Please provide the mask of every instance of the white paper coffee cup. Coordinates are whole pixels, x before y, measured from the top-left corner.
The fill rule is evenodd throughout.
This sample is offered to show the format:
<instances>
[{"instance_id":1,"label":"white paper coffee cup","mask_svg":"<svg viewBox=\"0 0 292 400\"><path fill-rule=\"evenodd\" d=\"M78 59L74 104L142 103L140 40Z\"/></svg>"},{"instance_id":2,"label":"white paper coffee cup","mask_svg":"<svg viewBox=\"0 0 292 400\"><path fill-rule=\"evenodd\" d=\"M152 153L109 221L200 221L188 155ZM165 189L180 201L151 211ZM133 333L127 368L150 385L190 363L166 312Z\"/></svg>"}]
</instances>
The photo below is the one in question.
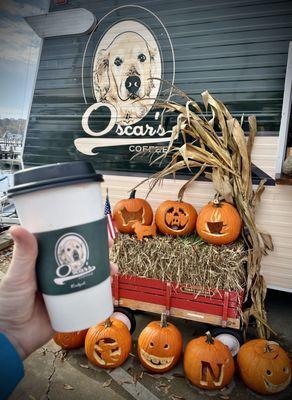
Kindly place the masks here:
<instances>
[{"instance_id":1,"label":"white paper coffee cup","mask_svg":"<svg viewBox=\"0 0 292 400\"><path fill-rule=\"evenodd\" d=\"M108 318L113 313L113 308L109 265L107 223L103 210L100 184L103 180L102 175L95 172L91 164L86 162L75 162L48 165L19 171L14 176L14 185L8 192L14 203L22 226L37 236L39 251L36 270L39 289L43 295L53 329L60 332L78 331L94 325Z\"/></svg>"}]
</instances>

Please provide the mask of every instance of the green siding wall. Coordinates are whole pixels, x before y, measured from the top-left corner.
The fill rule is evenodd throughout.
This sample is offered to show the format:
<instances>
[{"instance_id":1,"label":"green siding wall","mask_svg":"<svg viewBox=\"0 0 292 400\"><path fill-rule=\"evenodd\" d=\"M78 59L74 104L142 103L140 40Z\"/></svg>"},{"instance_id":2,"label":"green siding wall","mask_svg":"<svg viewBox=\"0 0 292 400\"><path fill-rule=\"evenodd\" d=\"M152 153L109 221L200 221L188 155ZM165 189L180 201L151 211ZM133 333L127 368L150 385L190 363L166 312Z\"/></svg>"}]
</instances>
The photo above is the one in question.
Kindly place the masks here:
<instances>
[{"instance_id":1,"label":"green siding wall","mask_svg":"<svg viewBox=\"0 0 292 400\"><path fill-rule=\"evenodd\" d=\"M204 2L196 0L146 0L134 2L152 11L161 19L169 33L174 47L176 63L175 83L198 100L201 92L207 89L228 105L234 115L253 114L257 115L259 132L264 135L278 135L280 120L287 58L288 44L292 37L292 1L263 0L209 0ZM89 105L84 103L82 92L82 56L89 35L52 38L44 40L39 69L25 144L24 161L26 165L33 165L81 159L91 160L98 169L107 170L140 172L145 171L145 163L138 159L129 163L129 153L124 147L120 148L103 150L96 156L84 156L76 150L73 143L74 139L85 136L81 124L82 115ZM51 11L65 10L70 8L83 7L93 12L99 19L112 9L129 3L125 1L69 0L66 6L51 6ZM89 91L91 83L91 70L87 61L85 71L85 85ZM92 119L92 127L98 127L98 117ZM164 59L165 65L172 60Z\"/></svg>"}]
</instances>

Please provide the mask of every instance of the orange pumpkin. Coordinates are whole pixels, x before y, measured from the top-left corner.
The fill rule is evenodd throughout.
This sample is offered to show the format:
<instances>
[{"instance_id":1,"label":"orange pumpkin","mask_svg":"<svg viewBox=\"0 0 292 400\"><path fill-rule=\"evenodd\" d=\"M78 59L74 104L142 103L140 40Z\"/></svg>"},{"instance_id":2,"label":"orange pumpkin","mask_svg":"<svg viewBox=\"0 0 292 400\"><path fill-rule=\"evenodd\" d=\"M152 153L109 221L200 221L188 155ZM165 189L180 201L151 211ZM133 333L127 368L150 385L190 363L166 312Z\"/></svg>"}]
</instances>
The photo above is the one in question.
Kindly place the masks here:
<instances>
[{"instance_id":1,"label":"orange pumpkin","mask_svg":"<svg viewBox=\"0 0 292 400\"><path fill-rule=\"evenodd\" d=\"M69 332L65 333L57 332L53 337L55 343L62 347L64 349L68 350L82 347L84 344L85 338L87 333L87 330L88 329L74 332Z\"/></svg>"},{"instance_id":2,"label":"orange pumpkin","mask_svg":"<svg viewBox=\"0 0 292 400\"><path fill-rule=\"evenodd\" d=\"M246 343L241 347L237 357L238 365L241 377L245 384L251 389L263 395L268 395L281 392L291 383L291 365L287 354L276 342L268 341L264 339L255 339Z\"/></svg>"},{"instance_id":3,"label":"orange pumpkin","mask_svg":"<svg viewBox=\"0 0 292 400\"><path fill-rule=\"evenodd\" d=\"M183 363L185 374L192 384L204 389L213 390L222 388L230 383L234 374L234 363L232 355L228 347L218 340L211 337L210 331L206 335L190 341L187 345L185 350Z\"/></svg>"},{"instance_id":4,"label":"orange pumpkin","mask_svg":"<svg viewBox=\"0 0 292 400\"><path fill-rule=\"evenodd\" d=\"M182 236L187 235L193 232L195 228L196 224L197 217L197 213L195 209L191 204L181 201L175 201L167 200L160 204L156 212L155 219L156 224L160 232L167 235L178 236Z\"/></svg>"},{"instance_id":5,"label":"orange pumpkin","mask_svg":"<svg viewBox=\"0 0 292 400\"><path fill-rule=\"evenodd\" d=\"M196 225L196 230L199 236L208 243L219 245L228 244L234 242L240 234L242 222L239 214L235 207L226 202L220 202L215 200L204 206L199 213Z\"/></svg>"},{"instance_id":6,"label":"orange pumpkin","mask_svg":"<svg viewBox=\"0 0 292 400\"><path fill-rule=\"evenodd\" d=\"M116 318L110 317L104 322L90 328L87 333L85 341L85 353L90 362L102 368L114 368L120 366L127 358L130 352L132 339L128 329L124 323Z\"/></svg>"},{"instance_id":7,"label":"orange pumpkin","mask_svg":"<svg viewBox=\"0 0 292 400\"><path fill-rule=\"evenodd\" d=\"M142 331L138 339L138 356L143 366L148 370L152 372L162 373L170 370L176 365L181 355L183 343L181 334L177 328L172 324L166 321L165 313L161 315L161 321L152 321Z\"/></svg>"},{"instance_id":8,"label":"orange pumpkin","mask_svg":"<svg viewBox=\"0 0 292 400\"><path fill-rule=\"evenodd\" d=\"M135 198L136 191L134 190L130 193L130 198L121 200L115 205L113 212L113 216L117 229L122 233L134 233L134 229L133 225L135 222L139 222L144 225L151 225L153 218L153 213L152 209L150 205L146 200L139 198Z\"/></svg>"}]
</instances>

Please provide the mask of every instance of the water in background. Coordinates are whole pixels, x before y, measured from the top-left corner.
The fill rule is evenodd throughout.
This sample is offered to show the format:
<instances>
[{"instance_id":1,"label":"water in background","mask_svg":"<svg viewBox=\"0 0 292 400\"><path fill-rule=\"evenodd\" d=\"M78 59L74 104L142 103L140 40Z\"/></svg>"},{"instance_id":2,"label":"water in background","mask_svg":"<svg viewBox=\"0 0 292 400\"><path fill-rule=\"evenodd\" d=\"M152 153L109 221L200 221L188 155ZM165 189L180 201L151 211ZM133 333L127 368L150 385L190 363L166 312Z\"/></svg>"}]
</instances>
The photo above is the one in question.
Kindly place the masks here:
<instances>
[{"instance_id":1,"label":"water in background","mask_svg":"<svg viewBox=\"0 0 292 400\"><path fill-rule=\"evenodd\" d=\"M10 171L1 171L0 169L0 197L4 196L9 188L13 185L13 173Z\"/></svg>"}]
</instances>

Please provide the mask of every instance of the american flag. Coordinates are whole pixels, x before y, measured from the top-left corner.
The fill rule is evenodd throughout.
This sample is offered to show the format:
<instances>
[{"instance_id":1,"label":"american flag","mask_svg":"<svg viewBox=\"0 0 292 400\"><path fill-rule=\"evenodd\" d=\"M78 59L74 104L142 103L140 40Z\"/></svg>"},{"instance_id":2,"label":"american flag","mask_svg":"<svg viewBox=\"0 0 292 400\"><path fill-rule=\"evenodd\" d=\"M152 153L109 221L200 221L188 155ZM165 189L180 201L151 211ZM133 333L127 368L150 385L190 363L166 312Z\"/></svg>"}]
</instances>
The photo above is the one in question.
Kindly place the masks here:
<instances>
[{"instance_id":1,"label":"american flag","mask_svg":"<svg viewBox=\"0 0 292 400\"><path fill-rule=\"evenodd\" d=\"M107 226L108 234L109 238L114 239L115 239L117 231L112 217L110 202L109 203L108 188L106 191L106 198L105 202L104 215L107 216L108 222Z\"/></svg>"}]
</instances>

